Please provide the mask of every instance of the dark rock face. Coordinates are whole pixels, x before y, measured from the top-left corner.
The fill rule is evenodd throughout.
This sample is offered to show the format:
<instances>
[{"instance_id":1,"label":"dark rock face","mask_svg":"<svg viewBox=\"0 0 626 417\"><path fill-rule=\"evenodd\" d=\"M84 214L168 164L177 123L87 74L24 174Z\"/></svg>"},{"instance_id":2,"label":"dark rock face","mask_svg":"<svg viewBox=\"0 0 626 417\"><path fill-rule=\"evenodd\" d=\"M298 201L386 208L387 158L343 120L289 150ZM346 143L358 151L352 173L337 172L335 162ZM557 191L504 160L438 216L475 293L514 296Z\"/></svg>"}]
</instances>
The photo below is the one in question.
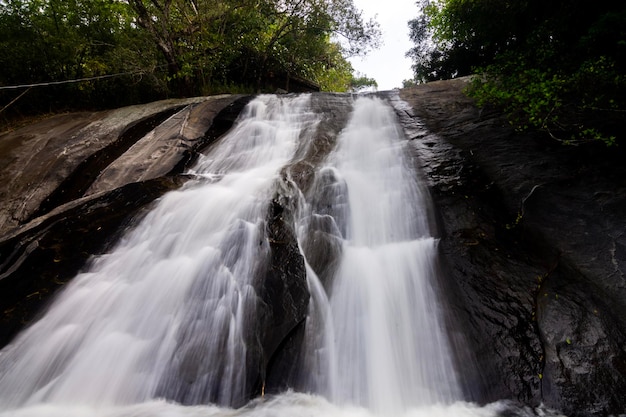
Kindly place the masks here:
<instances>
[{"instance_id":1,"label":"dark rock face","mask_svg":"<svg viewBox=\"0 0 626 417\"><path fill-rule=\"evenodd\" d=\"M256 394L280 392L287 387L286 376L297 359L304 323L307 315L310 295L308 289L304 259L300 252L294 229L295 201L294 195L277 193L270 206L267 226L271 252L271 257L268 269L260 284L262 305L260 309L260 323L258 336L261 341L263 356L263 367Z\"/></svg>"},{"instance_id":2,"label":"dark rock face","mask_svg":"<svg viewBox=\"0 0 626 417\"><path fill-rule=\"evenodd\" d=\"M442 237L440 246L447 275L445 286L452 318L452 339L471 346L470 352L460 353L459 361L469 398L483 403L507 397L533 406L540 403L570 415L602 415L623 413L626 409L625 291L624 270L625 265L626 177L623 152L594 145L578 148L563 147L538 136L515 134L497 112L477 109L461 92L466 81L453 80L400 91L400 97L410 105L395 102L398 113L423 162L438 213Z\"/></svg>"},{"instance_id":3,"label":"dark rock face","mask_svg":"<svg viewBox=\"0 0 626 417\"><path fill-rule=\"evenodd\" d=\"M447 298L449 319L453 345L458 346L457 366L461 374L468 399L481 402L489 402L504 398L514 399L524 403L531 403L539 396L542 350L533 325L533 290L536 284L535 278L543 273L542 267L526 262L530 255L515 246L514 237L506 227L509 213L502 203L501 194L475 163L470 160L465 152L429 130L415 114L414 110L392 100L398 110L402 123L417 151L430 184L431 194L435 203L441 237L440 248L444 281L440 284ZM454 119L450 113L442 111L440 116L447 123ZM460 117L464 112L452 112ZM467 353L466 345L472 348Z\"/></svg>"},{"instance_id":4,"label":"dark rock face","mask_svg":"<svg viewBox=\"0 0 626 417\"><path fill-rule=\"evenodd\" d=\"M341 221L347 217L342 211L338 200L342 198L347 202L347 190L344 182L336 177L334 170L320 167L335 146L337 138L347 123L352 107L352 99L349 95L329 94L313 95L312 106L322 117L309 147L300 152L301 159L287 169L289 176L299 188L310 209L310 213L303 213L302 226L305 230L302 249L311 267L323 284L329 289L329 280L333 276L341 254L341 238L345 237L347 224Z\"/></svg>"},{"instance_id":5,"label":"dark rock face","mask_svg":"<svg viewBox=\"0 0 626 417\"><path fill-rule=\"evenodd\" d=\"M141 138L145 136L160 124L179 111L181 107L173 107L157 113L137 122L123 130L117 139L101 149L87 156L54 190L41 204L37 210L28 217L27 221L46 214L56 207L80 198L84 195L96 179L94 176L101 172L114 162ZM115 183L110 189L122 185Z\"/></svg>"}]
</instances>

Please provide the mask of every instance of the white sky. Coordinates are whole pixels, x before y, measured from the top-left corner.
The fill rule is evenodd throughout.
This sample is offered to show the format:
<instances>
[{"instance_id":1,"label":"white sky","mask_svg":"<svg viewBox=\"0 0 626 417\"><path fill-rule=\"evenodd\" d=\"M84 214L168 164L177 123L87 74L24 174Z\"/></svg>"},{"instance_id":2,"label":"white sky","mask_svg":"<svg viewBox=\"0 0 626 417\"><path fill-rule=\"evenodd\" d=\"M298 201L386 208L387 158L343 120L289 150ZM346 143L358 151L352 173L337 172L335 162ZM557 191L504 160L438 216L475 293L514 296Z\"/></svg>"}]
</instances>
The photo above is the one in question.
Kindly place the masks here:
<instances>
[{"instance_id":1,"label":"white sky","mask_svg":"<svg viewBox=\"0 0 626 417\"><path fill-rule=\"evenodd\" d=\"M408 21L417 17L418 9L414 0L353 0L356 7L363 11L363 20L368 20L374 16L378 22L382 33L382 44L380 48L369 53L364 59L354 58L349 59L355 71L361 73L370 78L374 78L377 82L379 91L389 90L402 87L402 80L414 78L411 68L411 60L405 57L405 53L413 46L409 39Z\"/></svg>"}]
</instances>

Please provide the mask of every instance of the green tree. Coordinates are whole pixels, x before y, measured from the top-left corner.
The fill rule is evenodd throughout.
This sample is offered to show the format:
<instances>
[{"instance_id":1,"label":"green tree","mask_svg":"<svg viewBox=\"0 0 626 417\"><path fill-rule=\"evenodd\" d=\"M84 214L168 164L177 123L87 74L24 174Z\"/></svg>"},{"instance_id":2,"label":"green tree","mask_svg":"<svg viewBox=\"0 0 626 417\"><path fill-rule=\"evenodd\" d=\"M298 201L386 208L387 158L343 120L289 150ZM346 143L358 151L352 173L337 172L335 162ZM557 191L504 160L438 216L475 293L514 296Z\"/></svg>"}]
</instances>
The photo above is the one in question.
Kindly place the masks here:
<instances>
[{"instance_id":1,"label":"green tree","mask_svg":"<svg viewBox=\"0 0 626 417\"><path fill-rule=\"evenodd\" d=\"M351 55L363 54L376 45L380 34L374 21L365 22L351 0L0 0L0 86L45 83L54 85L35 88L11 107L10 111L27 113L63 108L108 107L151 100L166 96L183 96L233 91L271 91L271 74L285 80L303 78L323 88L341 91L350 88L352 68L346 58ZM0 108L22 95L23 91L0 89ZM84 78L91 80L60 85L55 83Z\"/></svg>"},{"instance_id":2,"label":"green tree","mask_svg":"<svg viewBox=\"0 0 626 417\"><path fill-rule=\"evenodd\" d=\"M352 54L362 54L377 44L379 32L375 22L364 22L351 0L275 0L271 1L249 0L160 0L129 0L129 4L136 14L138 24L148 32L167 62L170 78L184 80L183 84L193 90L199 86L231 81L253 84L260 90L263 79L270 73L278 72L307 77L312 79L329 77L323 71L336 72L339 68L346 69L345 56ZM332 39L332 35L341 37L343 44L340 49ZM320 60L324 61L330 65L317 65Z\"/></svg>"},{"instance_id":3,"label":"green tree","mask_svg":"<svg viewBox=\"0 0 626 417\"><path fill-rule=\"evenodd\" d=\"M358 74L352 78L350 84L350 91L356 92L364 90L370 88L377 89L378 85L375 79L368 77L362 74Z\"/></svg>"},{"instance_id":4,"label":"green tree","mask_svg":"<svg viewBox=\"0 0 626 417\"><path fill-rule=\"evenodd\" d=\"M154 77L154 69L157 65L154 54L142 33L135 28L128 7L124 3L101 0L6 0L0 8L0 86L55 82L120 73L132 74L123 79L115 79L41 87L37 88L18 104L26 112L30 106L35 112L43 107L74 106L97 106L119 105L129 102L134 102L148 90L158 90L158 77ZM12 93L2 89L1 99L6 102Z\"/></svg>"},{"instance_id":5,"label":"green tree","mask_svg":"<svg viewBox=\"0 0 626 417\"><path fill-rule=\"evenodd\" d=\"M559 0L547 3L536 0L443 0L435 1L421 0L421 15L410 22L411 36L416 46L407 53L414 61L415 80L419 82L477 73L470 91L481 104L492 103L504 107L516 128L537 128L547 132L554 138L567 143L576 143L602 138L607 144L613 144L626 104L626 6L607 0L599 0L591 5L581 0Z\"/></svg>"}]
</instances>

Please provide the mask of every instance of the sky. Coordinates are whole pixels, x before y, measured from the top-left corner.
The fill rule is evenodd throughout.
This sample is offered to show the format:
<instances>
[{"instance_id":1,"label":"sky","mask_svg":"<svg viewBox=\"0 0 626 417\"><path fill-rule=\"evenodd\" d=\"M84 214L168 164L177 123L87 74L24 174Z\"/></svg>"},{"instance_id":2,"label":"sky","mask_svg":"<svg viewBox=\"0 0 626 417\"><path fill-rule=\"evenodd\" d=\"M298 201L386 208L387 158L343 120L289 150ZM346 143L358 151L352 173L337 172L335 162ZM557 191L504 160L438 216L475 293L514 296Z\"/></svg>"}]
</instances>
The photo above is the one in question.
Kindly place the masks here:
<instances>
[{"instance_id":1,"label":"sky","mask_svg":"<svg viewBox=\"0 0 626 417\"><path fill-rule=\"evenodd\" d=\"M397 87L401 89L403 80L413 78L411 67L411 60L405 57L405 53L412 47L409 37L408 21L417 17L418 9L414 0L353 0L356 7L363 11L364 21L373 18L379 23L382 34L382 44L380 48L369 53L364 59L354 58L349 59L355 71L377 81L379 91L390 90Z\"/></svg>"}]
</instances>

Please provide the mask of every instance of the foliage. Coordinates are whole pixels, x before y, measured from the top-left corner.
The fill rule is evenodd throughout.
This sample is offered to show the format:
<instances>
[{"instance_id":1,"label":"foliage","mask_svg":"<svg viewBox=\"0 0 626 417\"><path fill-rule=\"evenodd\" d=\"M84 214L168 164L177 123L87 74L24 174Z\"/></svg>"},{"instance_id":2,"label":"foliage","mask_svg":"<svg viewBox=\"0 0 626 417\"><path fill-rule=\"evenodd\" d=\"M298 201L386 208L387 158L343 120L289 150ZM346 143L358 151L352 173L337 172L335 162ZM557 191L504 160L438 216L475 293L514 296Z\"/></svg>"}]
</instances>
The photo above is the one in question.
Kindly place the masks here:
<instances>
[{"instance_id":1,"label":"foliage","mask_svg":"<svg viewBox=\"0 0 626 417\"><path fill-rule=\"evenodd\" d=\"M124 104L157 97L165 86L154 72L158 65L157 57L141 32L135 29L128 9L123 3L104 0L11 0L2 2L0 9L0 85L12 85L42 83L124 73L128 76L35 89L19 102L21 112L34 112L66 106L70 100L74 107L98 107ZM18 94L11 90L0 90L0 99L5 103Z\"/></svg>"},{"instance_id":2,"label":"foliage","mask_svg":"<svg viewBox=\"0 0 626 417\"><path fill-rule=\"evenodd\" d=\"M403 88L409 88L414 87L419 83L413 79L406 79L404 80L403 81Z\"/></svg>"},{"instance_id":3,"label":"foliage","mask_svg":"<svg viewBox=\"0 0 626 417\"><path fill-rule=\"evenodd\" d=\"M414 63L415 83L472 74L476 74L469 92L481 105L495 104L504 108L513 124L519 129L535 128L545 131L563 143L573 144L599 139L610 145L615 143L626 104L626 7L607 0L600 0L590 5L579 0L560 0L548 3L537 0L440 0L436 1L420 0L421 15L410 22L411 37L416 46L408 52Z\"/></svg>"},{"instance_id":4,"label":"foliage","mask_svg":"<svg viewBox=\"0 0 626 417\"><path fill-rule=\"evenodd\" d=\"M616 133L621 115L626 109L623 93L626 89L626 77L616 72L614 62L610 62L605 56L594 60L584 61L576 71L571 73L550 69L543 71L520 60L504 60L485 68L482 77L474 77L468 93L476 99L479 106L494 104L503 108L507 114L511 123L519 130L536 129L547 132L551 137L565 144L577 144L599 139L609 145L616 145ZM502 72L509 75L500 76Z\"/></svg>"},{"instance_id":5,"label":"foliage","mask_svg":"<svg viewBox=\"0 0 626 417\"><path fill-rule=\"evenodd\" d=\"M306 79L328 90L345 91L351 88L352 68L346 58L352 55L361 55L377 45L380 34L376 22L364 21L351 0L11 0L0 0L0 86L42 83L118 74L127 75L72 84L33 89L12 108L24 112L69 106L77 108L116 106L168 96L185 96L211 93L229 88L239 91L273 91L272 77L288 81L294 78ZM13 90L0 90L0 103L8 103L22 92ZM27 108L26 101L39 109Z\"/></svg>"},{"instance_id":6,"label":"foliage","mask_svg":"<svg viewBox=\"0 0 626 417\"><path fill-rule=\"evenodd\" d=\"M356 92L368 89L377 89L378 85L375 79L369 78L362 74L358 74L350 80L350 91Z\"/></svg>"}]
</instances>

